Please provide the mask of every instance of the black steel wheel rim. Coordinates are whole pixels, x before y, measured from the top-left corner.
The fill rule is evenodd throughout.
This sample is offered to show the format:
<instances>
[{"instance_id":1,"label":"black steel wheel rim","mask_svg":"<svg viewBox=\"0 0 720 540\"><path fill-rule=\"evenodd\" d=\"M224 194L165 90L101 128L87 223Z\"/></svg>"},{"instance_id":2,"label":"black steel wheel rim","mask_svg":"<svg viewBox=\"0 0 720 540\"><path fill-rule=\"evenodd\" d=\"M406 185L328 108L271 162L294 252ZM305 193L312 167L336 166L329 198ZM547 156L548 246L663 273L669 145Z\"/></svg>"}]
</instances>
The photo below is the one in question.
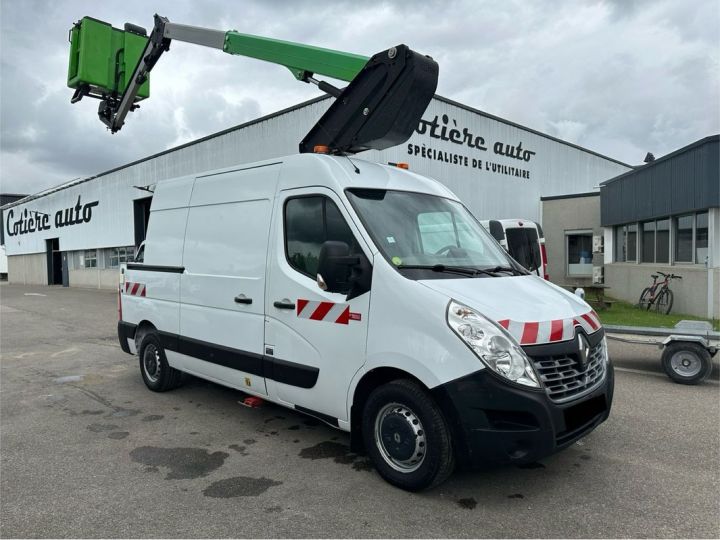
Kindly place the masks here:
<instances>
[{"instance_id":1,"label":"black steel wheel rim","mask_svg":"<svg viewBox=\"0 0 720 540\"><path fill-rule=\"evenodd\" d=\"M157 348L153 343L145 347L143 358L143 370L147 379L154 384L159 380L161 371L161 365L159 352Z\"/></svg>"}]
</instances>

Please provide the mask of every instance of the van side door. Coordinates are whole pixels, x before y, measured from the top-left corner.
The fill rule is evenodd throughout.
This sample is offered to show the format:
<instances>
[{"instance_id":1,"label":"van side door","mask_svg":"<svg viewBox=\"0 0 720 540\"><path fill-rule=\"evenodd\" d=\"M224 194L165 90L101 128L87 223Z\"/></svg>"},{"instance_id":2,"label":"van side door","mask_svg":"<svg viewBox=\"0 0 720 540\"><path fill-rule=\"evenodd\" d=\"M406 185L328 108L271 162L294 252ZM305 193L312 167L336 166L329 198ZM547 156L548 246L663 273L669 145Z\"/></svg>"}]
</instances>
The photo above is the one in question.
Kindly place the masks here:
<instances>
[{"instance_id":1,"label":"van side door","mask_svg":"<svg viewBox=\"0 0 720 540\"><path fill-rule=\"evenodd\" d=\"M348 420L347 395L351 380L365 362L370 291L348 300L346 294L328 292L318 287L317 276L318 259L322 243L329 240L346 242L352 254L363 253L372 264L371 253L339 197L328 188L314 187L281 191L276 199L268 262L269 271L266 304L266 357L271 365L267 378L269 396L333 424Z\"/></svg>"},{"instance_id":2,"label":"van side door","mask_svg":"<svg viewBox=\"0 0 720 540\"><path fill-rule=\"evenodd\" d=\"M247 392L266 395L263 363L266 257L272 210L272 202L280 169L278 164L225 172L198 177L193 188L188 215L183 254L184 273L181 278L180 335L178 339L186 371Z\"/></svg>"}]
</instances>

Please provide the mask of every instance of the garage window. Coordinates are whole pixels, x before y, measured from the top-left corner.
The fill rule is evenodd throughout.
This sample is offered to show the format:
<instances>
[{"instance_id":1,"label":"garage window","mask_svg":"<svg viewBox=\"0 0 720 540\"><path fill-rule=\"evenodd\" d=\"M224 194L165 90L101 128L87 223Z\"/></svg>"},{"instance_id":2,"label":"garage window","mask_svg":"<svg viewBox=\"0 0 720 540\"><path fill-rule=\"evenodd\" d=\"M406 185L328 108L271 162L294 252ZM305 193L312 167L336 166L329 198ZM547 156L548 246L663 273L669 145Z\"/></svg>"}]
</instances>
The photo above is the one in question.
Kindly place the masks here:
<instances>
[{"instance_id":1,"label":"garage window","mask_svg":"<svg viewBox=\"0 0 720 540\"><path fill-rule=\"evenodd\" d=\"M641 244L641 262L646 263L651 263L655 262L655 221L649 221L641 224L642 231Z\"/></svg>"},{"instance_id":2,"label":"garage window","mask_svg":"<svg viewBox=\"0 0 720 540\"><path fill-rule=\"evenodd\" d=\"M700 264L706 264L708 257L708 212L696 214L695 252L695 263Z\"/></svg>"},{"instance_id":3,"label":"garage window","mask_svg":"<svg viewBox=\"0 0 720 540\"><path fill-rule=\"evenodd\" d=\"M670 219L662 219L657 221L656 222L656 248L655 259L657 263L669 263L670 243Z\"/></svg>"},{"instance_id":4,"label":"garage window","mask_svg":"<svg viewBox=\"0 0 720 540\"><path fill-rule=\"evenodd\" d=\"M84 268L97 268L97 250L86 250L84 253Z\"/></svg>"},{"instance_id":5,"label":"garage window","mask_svg":"<svg viewBox=\"0 0 720 540\"><path fill-rule=\"evenodd\" d=\"M675 220L675 262L693 263L693 235L694 215L679 216Z\"/></svg>"},{"instance_id":6,"label":"garage window","mask_svg":"<svg viewBox=\"0 0 720 540\"><path fill-rule=\"evenodd\" d=\"M615 229L615 262L635 262L637 259L637 223L618 226Z\"/></svg>"},{"instance_id":7,"label":"garage window","mask_svg":"<svg viewBox=\"0 0 720 540\"><path fill-rule=\"evenodd\" d=\"M587 277L591 277L593 265L592 262L592 231L574 231L570 232L566 232L567 276Z\"/></svg>"},{"instance_id":8,"label":"garage window","mask_svg":"<svg viewBox=\"0 0 720 540\"><path fill-rule=\"evenodd\" d=\"M134 247L130 246L126 247L108 248L105 254L105 259L107 263L107 268L119 268L120 264L121 264L133 261Z\"/></svg>"}]
</instances>

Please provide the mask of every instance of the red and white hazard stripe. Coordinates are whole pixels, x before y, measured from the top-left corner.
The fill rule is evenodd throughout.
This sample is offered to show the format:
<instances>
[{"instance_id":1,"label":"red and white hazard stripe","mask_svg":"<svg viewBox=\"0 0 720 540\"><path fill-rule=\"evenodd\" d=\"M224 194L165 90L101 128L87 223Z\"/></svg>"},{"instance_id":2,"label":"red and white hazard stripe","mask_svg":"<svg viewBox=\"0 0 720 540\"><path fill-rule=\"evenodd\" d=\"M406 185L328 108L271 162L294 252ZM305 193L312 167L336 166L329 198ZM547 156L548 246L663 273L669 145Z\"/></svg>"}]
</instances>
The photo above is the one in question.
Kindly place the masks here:
<instances>
[{"instance_id":1,"label":"red and white hazard stripe","mask_svg":"<svg viewBox=\"0 0 720 540\"><path fill-rule=\"evenodd\" d=\"M340 324L348 324L351 319L350 308L349 304L318 301L312 301L304 299L297 299L296 308L297 317L317 321L322 321Z\"/></svg>"},{"instance_id":2,"label":"red and white hazard stripe","mask_svg":"<svg viewBox=\"0 0 720 540\"><path fill-rule=\"evenodd\" d=\"M596 312L592 311L577 317L557 320L533 322L523 322L506 319L498 321L500 325L507 329L512 336L516 338L521 345L529 345L565 341L573 338L576 326L582 327L588 335L600 330L601 324Z\"/></svg>"},{"instance_id":3,"label":"red and white hazard stripe","mask_svg":"<svg viewBox=\"0 0 720 540\"><path fill-rule=\"evenodd\" d=\"M146 285L143 283L134 282L130 282L126 281L125 284L125 293L130 295L137 296L146 297Z\"/></svg>"}]
</instances>

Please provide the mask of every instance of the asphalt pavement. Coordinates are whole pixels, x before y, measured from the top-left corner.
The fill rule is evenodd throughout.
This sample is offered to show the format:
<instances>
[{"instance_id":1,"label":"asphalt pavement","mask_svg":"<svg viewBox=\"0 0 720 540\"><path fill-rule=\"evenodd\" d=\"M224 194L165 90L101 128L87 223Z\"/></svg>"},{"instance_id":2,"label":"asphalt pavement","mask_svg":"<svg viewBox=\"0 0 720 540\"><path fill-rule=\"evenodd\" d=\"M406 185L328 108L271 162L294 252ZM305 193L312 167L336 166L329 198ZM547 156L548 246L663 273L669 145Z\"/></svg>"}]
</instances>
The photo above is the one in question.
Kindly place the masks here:
<instances>
[{"instance_id":1,"label":"asphalt pavement","mask_svg":"<svg viewBox=\"0 0 720 540\"><path fill-rule=\"evenodd\" d=\"M419 494L407 493L388 485L374 472L366 457L349 453L349 436L288 409L268 404L254 410L240 405L244 394L194 378L177 390L161 394L148 392L141 380L136 359L121 352L116 338L116 296L113 292L55 287L0 286L0 537L647 537L720 537L720 389L717 360L711 380L697 387L673 384L661 371L657 348L611 343L610 350L616 369L615 401L609 420L569 449L529 466L458 473L438 488Z\"/></svg>"}]
</instances>

